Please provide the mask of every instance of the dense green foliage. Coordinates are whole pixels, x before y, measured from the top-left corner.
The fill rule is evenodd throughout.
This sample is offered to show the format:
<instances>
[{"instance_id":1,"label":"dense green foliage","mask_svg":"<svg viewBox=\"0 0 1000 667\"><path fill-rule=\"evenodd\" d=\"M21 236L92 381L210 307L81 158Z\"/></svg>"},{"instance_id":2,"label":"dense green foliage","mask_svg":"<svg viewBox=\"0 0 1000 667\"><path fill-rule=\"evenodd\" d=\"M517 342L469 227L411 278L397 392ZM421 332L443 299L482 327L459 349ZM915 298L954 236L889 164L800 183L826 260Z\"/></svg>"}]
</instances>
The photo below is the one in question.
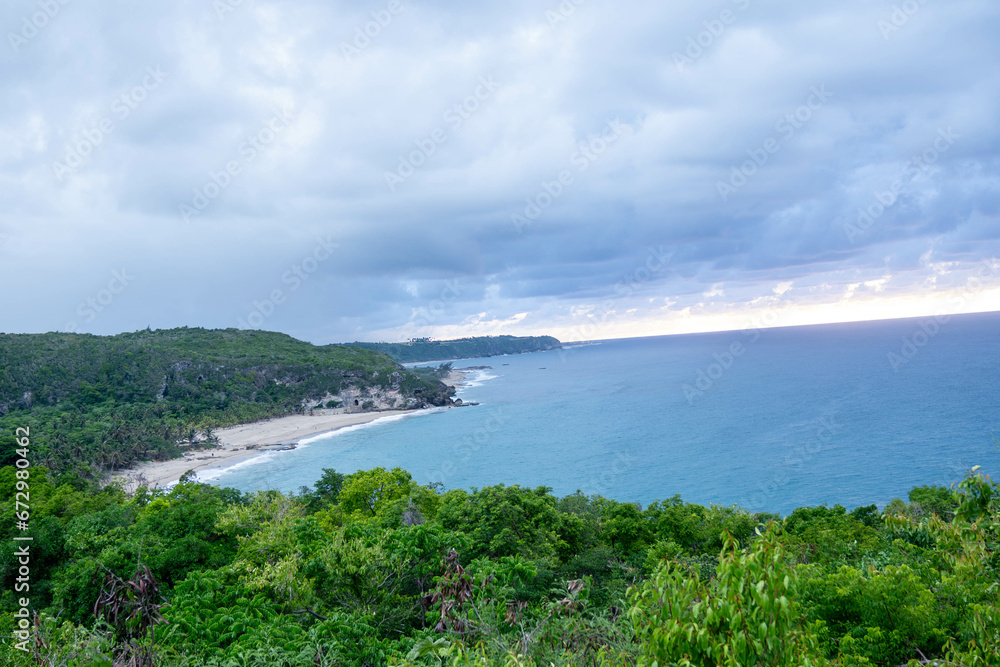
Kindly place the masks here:
<instances>
[{"instance_id":1,"label":"dense green foliage","mask_svg":"<svg viewBox=\"0 0 1000 667\"><path fill-rule=\"evenodd\" d=\"M309 345L282 335L253 331L180 329L105 337L72 334L0 335L0 650L6 664L66 667L174 665L196 667L379 665L585 665L611 667L909 666L931 662L962 667L1000 666L1000 488L975 469L954 488L922 485L884 507L803 507L785 517L686 503L678 495L642 507L580 492L558 499L550 489L500 485L468 490L420 486L405 470L376 468L347 475L326 468L314 486L289 495L271 491L247 494L184 480L168 491L100 486L93 480L100 469L175 453L178 441L209 437L213 428L339 403L345 394L398 407L449 403L453 390L440 382L450 364L416 373L404 369L381 349ZM496 338L403 344L396 358L407 361L482 356L558 347L556 339ZM17 454L15 427L31 427L31 468ZM30 506L30 530L21 532L15 498ZM21 618L22 598L29 598L27 618Z\"/></svg>"},{"instance_id":2,"label":"dense green foliage","mask_svg":"<svg viewBox=\"0 0 1000 667\"><path fill-rule=\"evenodd\" d=\"M349 346L384 352L400 363L406 363L452 359L475 358L557 349L562 348L559 340L550 336L539 336L519 337L503 335L497 336L474 337L441 341L425 339L418 339L403 343L386 343L352 342Z\"/></svg>"},{"instance_id":3,"label":"dense green foliage","mask_svg":"<svg viewBox=\"0 0 1000 667\"><path fill-rule=\"evenodd\" d=\"M1000 664L1000 488L975 470L953 490L922 486L884 512L872 505L849 512L841 506L800 508L786 517L748 513L738 508L689 504L675 496L647 507L579 493L557 499L548 489L505 486L445 491L419 486L403 469L376 469L345 475L326 469L315 486L290 496L272 491L249 494L184 481L169 491L99 489L36 469L0 468L0 498L13 498L19 480L30 482L31 502L31 627L28 653L12 650L16 572L13 502L0 507L0 633L12 665L91 665L144 664L196 666L435 665L771 666L830 665L905 665L936 658L967 667ZM122 596L120 603L148 622L138 624L94 610L95 599L109 600L148 573L160 589Z\"/></svg>"},{"instance_id":4,"label":"dense green foliage","mask_svg":"<svg viewBox=\"0 0 1000 667\"><path fill-rule=\"evenodd\" d=\"M447 404L453 391L433 377L419 377L380 352L336 345L315 346L278 333L256 331L184 329L143 331L106 337L81 334L0 334L0 465L13 463L12 433L16 426L30 426L36 437L34 459L53 470L90 474L95 469L119 468L137 460L177 456L177 442L207 437L212 429L300 411L352 387L363 394L392 392L397 408Z\"/></svg>"}]
</instances>

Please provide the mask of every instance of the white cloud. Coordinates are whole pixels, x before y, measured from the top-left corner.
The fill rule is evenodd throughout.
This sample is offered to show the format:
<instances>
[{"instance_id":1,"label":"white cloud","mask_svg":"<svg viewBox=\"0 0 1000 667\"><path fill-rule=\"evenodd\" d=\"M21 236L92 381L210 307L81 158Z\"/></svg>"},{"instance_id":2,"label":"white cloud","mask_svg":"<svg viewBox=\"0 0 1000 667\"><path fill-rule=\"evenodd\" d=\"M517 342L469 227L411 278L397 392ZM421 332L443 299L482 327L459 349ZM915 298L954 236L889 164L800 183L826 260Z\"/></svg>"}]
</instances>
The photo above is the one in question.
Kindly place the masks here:
<instances>
[{"instance_id":1,"label":"white cloud","mask_svg":"<svg viewBox=\"0 0 1000 667\"><path fill-rule=\"evenodd\" d=\"M725 295L722 289L722 283L717 283L712 285L711 289L703 294L704 297L709 298Z\"/></svg>"}]
</instances>

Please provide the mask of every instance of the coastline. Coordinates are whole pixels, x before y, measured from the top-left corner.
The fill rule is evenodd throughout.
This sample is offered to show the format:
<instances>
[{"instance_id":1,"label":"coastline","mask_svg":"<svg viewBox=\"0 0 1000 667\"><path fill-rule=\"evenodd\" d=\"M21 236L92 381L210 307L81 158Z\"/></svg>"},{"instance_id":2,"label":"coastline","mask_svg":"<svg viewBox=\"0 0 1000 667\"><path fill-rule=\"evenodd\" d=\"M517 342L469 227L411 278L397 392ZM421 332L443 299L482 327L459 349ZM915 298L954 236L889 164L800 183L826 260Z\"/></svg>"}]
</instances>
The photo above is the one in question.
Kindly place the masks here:
<instances>
[{"instance_id":1,"label":"coastline","mask_svg":"<svg viewBox=\"0 0 1000 667\"><path fill-rule=\"evenodd\" d=\"M145 462L114 474L109 481L121 480L125 489L130 492L143 485L153 488L170 486L175 483L188 471L202 472L222 470L269 451L290 448L302 440L334 432L345 427L368 423L389 417L422 412L425 408L414 410L389 410L377 412L327 414L321 415L292 415L269 420L219 429L215 432L220 444L216 447L185 453L183 457L166 461Z\"/></svg>"},{"instance_id":2,"label":"coastline","mask_svg":"<svg viewBox=\"0 0 1000 667\"><path fill-rule=\"evenodd\" d=\"M369 423L390 417L418 413L432 408L420 408L415 410L386 410L378 412L324 412L317 415L295 415L223 428L214 432L220 443L212 448L187 452L180 458L163 461L148 461L113 474L108 481L120 480L126 491L131 492L140 487L161 488L176 484L185 473L192 470L196 473L223 470L270 451L293 448L301 441L334 432L346 427ZM470 369L452 371L441 381L459 390L467 384Z\"/></svg>"},{"instance_id":3,"label":"coastline","mask_svg":"<svg viewBox=\"0 0 1000 667\"><path fill-rule=\"evenodd\" d=\"M432 407L412 410L389 410L374 412L352 413L323 411L317 415L294 415L229 427L215 431L219 444L211 448L187 452L180 458L163 461L145 462L113 474L108 481L120 480L127 492L131 492L142 485L151 488L172 486L189 470L198 473L223 470L270 451L293 448L301 441L334 432L346 427L369 423L389 417L419 413ZM470 370L453 370L441 381L459 390L465 385Z\"/></svg>"}]
</instances>

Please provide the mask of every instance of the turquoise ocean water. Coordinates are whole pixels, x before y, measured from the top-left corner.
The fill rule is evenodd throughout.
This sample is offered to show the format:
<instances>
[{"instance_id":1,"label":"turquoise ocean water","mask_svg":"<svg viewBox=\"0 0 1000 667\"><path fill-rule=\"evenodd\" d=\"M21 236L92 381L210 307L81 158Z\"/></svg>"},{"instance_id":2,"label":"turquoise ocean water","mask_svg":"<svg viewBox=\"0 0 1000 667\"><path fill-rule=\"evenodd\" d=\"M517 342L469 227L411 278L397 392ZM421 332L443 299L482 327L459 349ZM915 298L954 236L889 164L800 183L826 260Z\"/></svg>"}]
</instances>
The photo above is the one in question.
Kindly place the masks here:
<instances>
[{"instance_id":1,"label":"turquoise ocean water","mask_svg":"<svg viewBox=\"0 0 1000 667\"><path fill-rule=\"evenodd\" d=\"M954 483L973 465L1000 472L1000 313L953 316L942 323L930 318L615 340L538 353L456 361L455 367L487 365L492 369L474 372L458 396L481 405L431 411L373 422L301 443L294 451L272 452L202 480L247 491L267 488L294 491L317 480L323 467L348 472L380 466L405 468L419 483L442 482L445 488L469 488L501 483L551 487L558 496L581 491L644 504L679 493L686 501L730 505L786 513L798 506L839 503L849 507L903 497L914 485Z\"/></svg>"}]
</instances>

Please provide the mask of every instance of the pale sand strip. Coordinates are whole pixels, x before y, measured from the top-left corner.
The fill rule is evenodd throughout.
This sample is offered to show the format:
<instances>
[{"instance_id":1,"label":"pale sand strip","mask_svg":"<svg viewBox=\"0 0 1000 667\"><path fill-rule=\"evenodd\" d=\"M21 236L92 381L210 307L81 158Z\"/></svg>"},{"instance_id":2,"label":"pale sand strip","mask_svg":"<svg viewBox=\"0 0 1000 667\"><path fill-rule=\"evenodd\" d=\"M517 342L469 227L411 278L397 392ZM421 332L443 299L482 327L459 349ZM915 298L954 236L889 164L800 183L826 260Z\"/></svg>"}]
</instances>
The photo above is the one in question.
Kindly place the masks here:
<instances>
[{"instance_id":1,"label":"pale sand strip","mask_svg":"<svg viewBox=\"0 0 1000 667\"><path fill-rule=\"evenodd\" d=\"M226 428L215 431L220 443L219 447L187 453L181 458L159 462L147 462L115 474L111 479L121 479L126 489L132 490L143 484L151 488L158 486L163 487L176 482L188 470L199 472L226 468L258 455L267 450L289 445L319 434L334 431L349 426L367 423L391 416L420 412L420 410L390 410L378 412L327 414L323 415L294 415L271 420Z\"/></svg>"},{"instance_id":2,"label":"pale sand strip","mask_svg":"<svg viewBox=\"0 0 1000 667\"><path fill-rule=\"evenodd\" d=\"M457 370L451 370L448 375L441 380L444 384L459 388L466 382L466 375L471 371Z\"/></svg>"}]
</instances>

